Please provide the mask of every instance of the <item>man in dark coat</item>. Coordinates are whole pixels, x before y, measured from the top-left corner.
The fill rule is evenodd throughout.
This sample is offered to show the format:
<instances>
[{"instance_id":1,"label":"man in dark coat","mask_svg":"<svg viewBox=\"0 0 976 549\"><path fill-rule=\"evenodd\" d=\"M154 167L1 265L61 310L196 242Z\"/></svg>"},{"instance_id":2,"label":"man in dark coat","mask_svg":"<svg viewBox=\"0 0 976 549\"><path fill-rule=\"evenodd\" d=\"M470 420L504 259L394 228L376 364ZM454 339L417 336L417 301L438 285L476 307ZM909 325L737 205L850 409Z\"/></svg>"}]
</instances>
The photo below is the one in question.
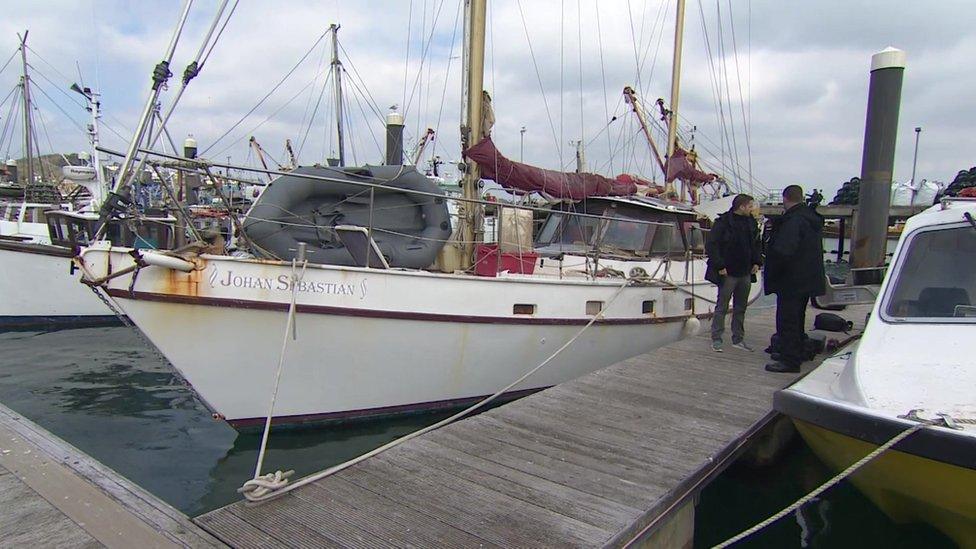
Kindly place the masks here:
<instances>
[{"instance_id":1,"label":"man in dark coat","mask_svg":"<svg viewBox=\"0 0 976 549\"><path fill-rule=\"evenodd\" d=\"M805 360L805 317L807 304L811 297L824 295L826 287L823 254L823 233L824 219L804 203L804 195L801 187L792 185L783 190L784 214L773 221L771 233L766 251L766 262L764 272L764 287L766 294L777 294L776 326L778 339L779 359L766 365L765 369L774 372L800 372L800 364Z\"/></svg>"},{"instance_id":2,"label":"man in dark coat","mask_svg":"<svg viewBox=\"0 0 976 549\"><path fill-rule=\"evenodd\" d=\"M732 346L749 351L753 350L744 340L744 319L749 297L752 281L762 264L759 229L756 221L752 214L754 199L747 194L739 194L733 200L731 208L717 218L708 236L706 247L708 259L705 278L718 286L718 295L711 328L712 350L722 352L725 319L731 298L733 302L733 311L731 323L732 335Z\"/></svg>"}]
</instances>

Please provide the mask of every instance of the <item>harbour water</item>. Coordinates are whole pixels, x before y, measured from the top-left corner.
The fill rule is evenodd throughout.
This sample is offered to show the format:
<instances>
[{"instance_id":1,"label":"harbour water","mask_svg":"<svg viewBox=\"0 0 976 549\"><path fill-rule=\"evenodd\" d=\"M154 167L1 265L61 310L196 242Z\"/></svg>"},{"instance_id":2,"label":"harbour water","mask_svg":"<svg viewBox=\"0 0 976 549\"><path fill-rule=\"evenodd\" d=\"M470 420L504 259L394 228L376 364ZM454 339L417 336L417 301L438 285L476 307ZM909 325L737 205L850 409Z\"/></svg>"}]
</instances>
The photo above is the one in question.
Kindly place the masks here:
<instances>
[{"instance_id":1,"label":"harbour water","mask_svg":"<svg viewBox=\"0 0 976 549\"><path fill-rule=\"evenodd\" d=\"M191 517L237 500L236 488L252 475L260 437L258 433L240 434L215 419L172 370L128 327L107 327L38 332L0 332L0 400L137 483ZM798 440L780 463L768 469L754 470L735 465L702 493L697 511L695 547L704 547L719 542L784 507L830 477L830 473ZM756 547L953 547L947 539L928 527L895 525L846 482L813 503L742 545ZM398 420L364 423L320 429L279 430L272 433L266 469L295 469L298 475L316 471L359 454L442 417L427 415Z\"/></svg>"}]
</instances>

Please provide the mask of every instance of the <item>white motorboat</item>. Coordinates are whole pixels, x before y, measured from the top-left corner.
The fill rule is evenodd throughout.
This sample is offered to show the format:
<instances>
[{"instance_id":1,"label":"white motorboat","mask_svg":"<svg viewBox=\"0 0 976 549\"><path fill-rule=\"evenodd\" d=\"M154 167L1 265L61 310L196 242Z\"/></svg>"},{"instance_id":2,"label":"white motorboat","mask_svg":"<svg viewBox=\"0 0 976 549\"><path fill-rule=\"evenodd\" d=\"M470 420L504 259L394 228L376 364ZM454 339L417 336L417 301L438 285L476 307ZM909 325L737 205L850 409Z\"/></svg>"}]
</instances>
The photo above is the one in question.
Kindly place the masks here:
<instances>
[{"instance_id":1,"label":"white motorboat","mask_svg":"<svg viewBox=\"0 0 976 549\"><path fill-rule=\"evenodd\" d=\"M937 424L914 433L851 477L851 481L896 522L926 522L942 531L962 547L976 547L976 369L976 303L976 202L948 199L908 220L862 337L854 348L845 348L795 384L775 394L775 409L791 417L806 442L825 463L839 471L921 420L939 420Z\"/></svg>"}]
</instances>

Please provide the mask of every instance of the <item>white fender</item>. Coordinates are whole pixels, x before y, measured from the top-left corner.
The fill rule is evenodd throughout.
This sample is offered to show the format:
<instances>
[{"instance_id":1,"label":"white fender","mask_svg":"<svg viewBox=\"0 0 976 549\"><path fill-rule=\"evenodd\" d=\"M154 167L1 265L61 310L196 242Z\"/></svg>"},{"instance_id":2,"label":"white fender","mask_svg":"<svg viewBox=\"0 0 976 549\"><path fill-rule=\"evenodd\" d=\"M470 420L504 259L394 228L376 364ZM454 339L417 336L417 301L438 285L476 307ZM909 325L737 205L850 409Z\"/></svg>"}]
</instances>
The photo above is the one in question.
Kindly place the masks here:
<instances>
[{"instance_id":1,"label":"white fender","mask_svg":"<svg viewBox=\"0 0 976 549\"><path fill-rule=\"evenodd\" d=\"M186 272L192 272L196 267L193 263L180 258L152 251L145 251L140 253L141 258L146 264Z\"/></svg>"}]
</instances>

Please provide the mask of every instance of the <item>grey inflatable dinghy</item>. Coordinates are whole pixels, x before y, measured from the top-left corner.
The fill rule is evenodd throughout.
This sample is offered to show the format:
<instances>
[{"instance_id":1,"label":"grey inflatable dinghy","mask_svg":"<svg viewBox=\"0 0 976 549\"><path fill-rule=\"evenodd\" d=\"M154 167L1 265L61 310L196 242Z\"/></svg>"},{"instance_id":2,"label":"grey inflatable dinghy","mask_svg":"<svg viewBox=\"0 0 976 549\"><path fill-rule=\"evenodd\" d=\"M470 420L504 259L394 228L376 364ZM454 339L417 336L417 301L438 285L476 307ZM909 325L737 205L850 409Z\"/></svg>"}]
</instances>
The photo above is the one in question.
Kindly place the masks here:
<instances>
[{"instance_id":1,"label":"grey inflatable dinghy","mask_svg":"<svg viewBox=\"0 0 976 549\"><path fill-rule=\"evenodd\" d=\"M339 226L370 226L370 188L352 182L380 184L394 189L375 188L373 200L372 234L377 246L391 267L425 268L431 265L451 233L450 218L443 189L410 166L376 166L335 168L315 165L300 167L272 182L246 215L243 224L245 234L256 246L258 255L289 260L296 256L299 241L307 244L307 258L314 263L337 265L358 265L354 255L347 250L335 228ZM439 195L419 194L409 191L417 191ZM315 177L328 177L327 181Z\"/></svg>"}]
</instances>

